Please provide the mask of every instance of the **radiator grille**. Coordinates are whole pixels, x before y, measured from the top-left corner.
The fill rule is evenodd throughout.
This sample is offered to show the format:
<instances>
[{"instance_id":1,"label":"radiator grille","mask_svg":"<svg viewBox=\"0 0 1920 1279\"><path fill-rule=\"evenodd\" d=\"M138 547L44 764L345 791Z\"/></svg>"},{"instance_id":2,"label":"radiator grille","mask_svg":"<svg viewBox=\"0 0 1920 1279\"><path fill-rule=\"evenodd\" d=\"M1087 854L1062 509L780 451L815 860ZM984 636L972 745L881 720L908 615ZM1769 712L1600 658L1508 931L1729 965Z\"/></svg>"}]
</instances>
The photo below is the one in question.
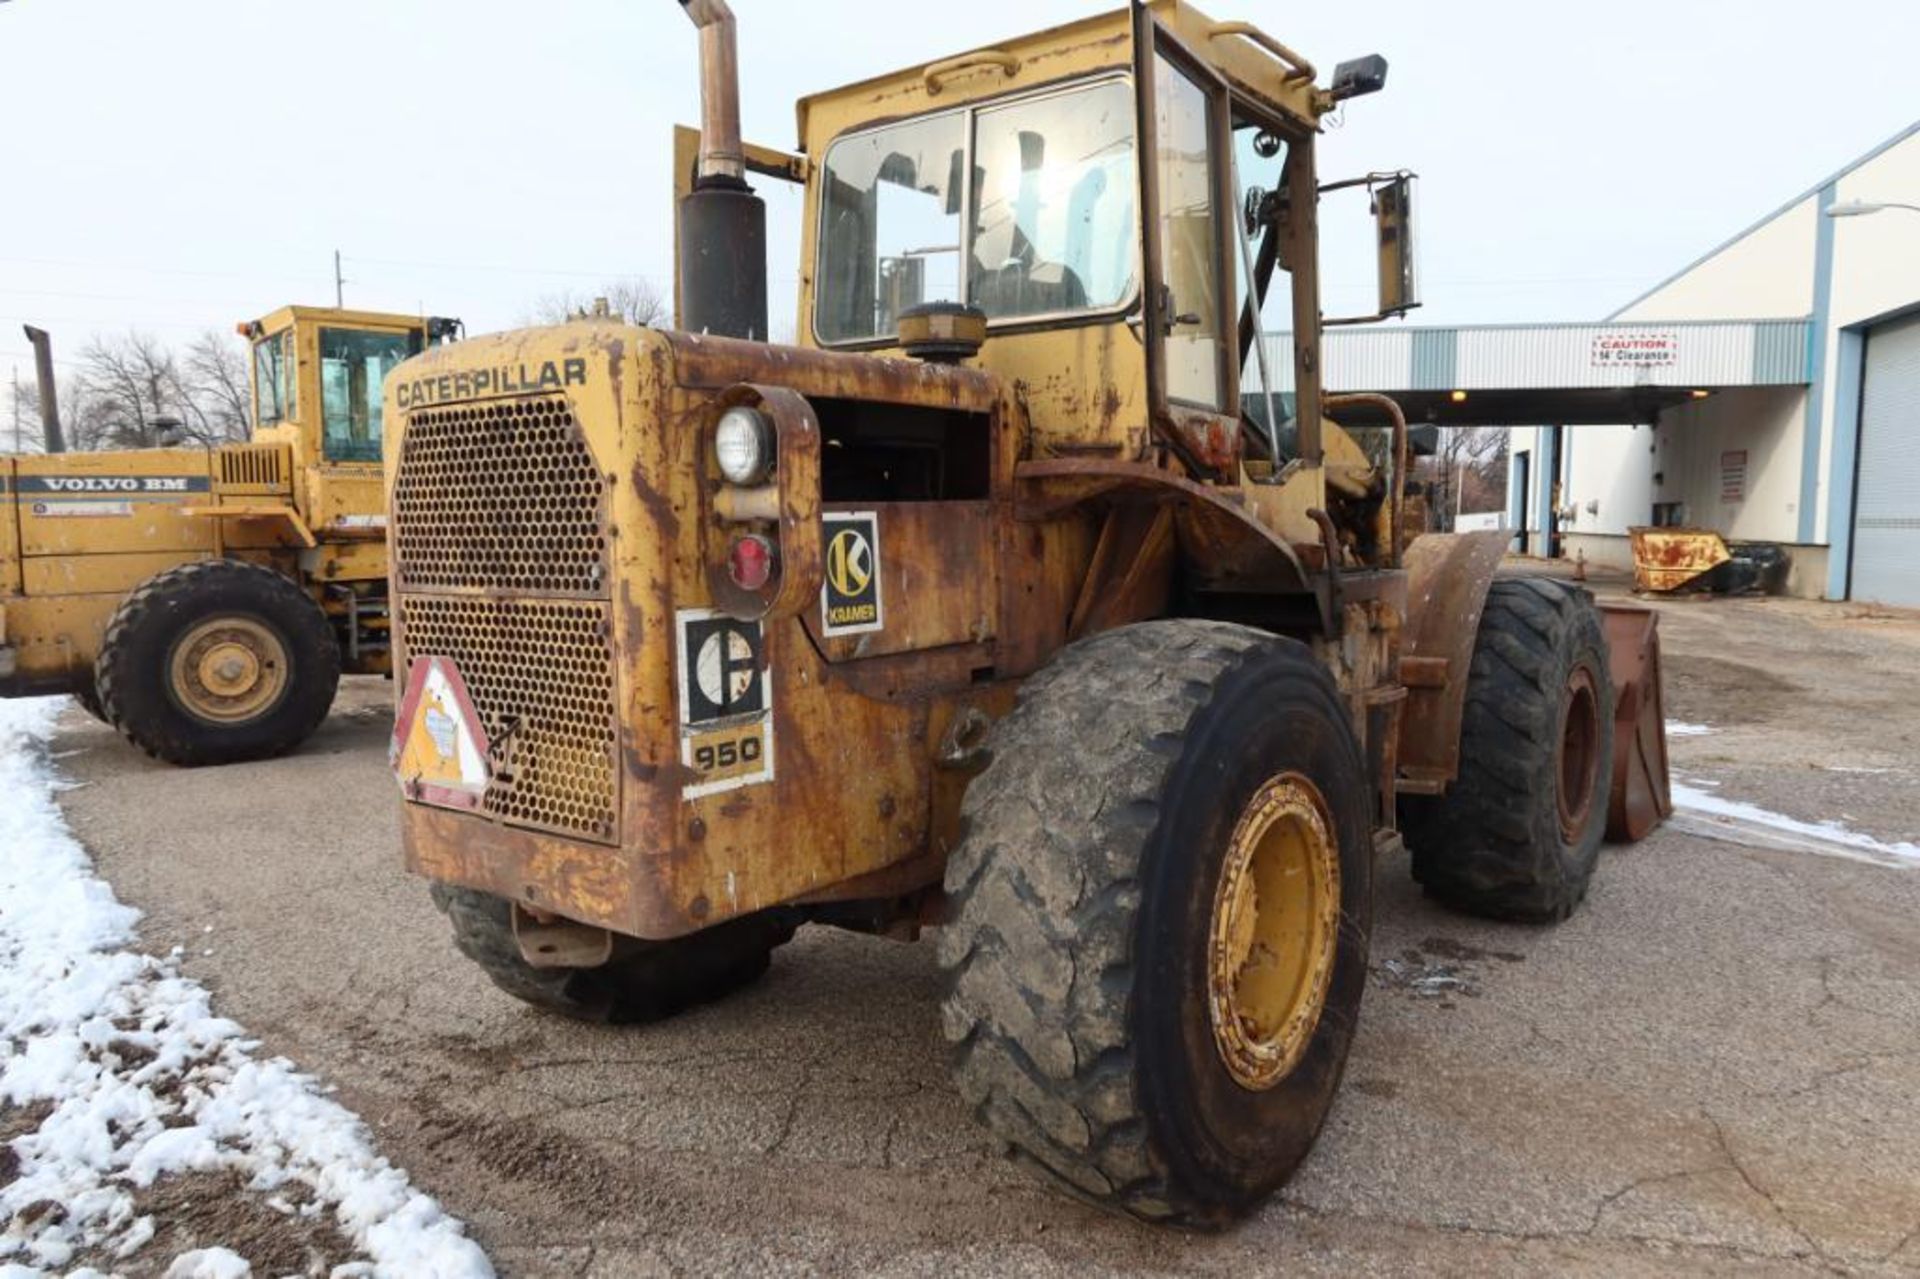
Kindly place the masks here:
<instances>
[{"instance_id":1,"label":"radiator grille","mask_svg":"<svg viewBox=\"0 0 1920 1279\"><path fill-rule=\"evenodd\" d=\"M607 482L595 465L563 398L539 398L417 411L408 417L393 492L395 573L400 589L477 588L540 594L602 595L606 584L605 498Z\"/></svg>"},{"instance_id":2,"label":"radiator grille","mask_svg":"<svg viewBox=\"0 0 1920 1279\"><path fill-rule=\"evenodd\" d=\"M404 641L411 656L448 656L459 669L492 745L492 774L482 808L506 822L612 843L617 833L617 761L609 607L605 602L561 600L495 600L472 597L401 597L400 604Z\"/></svg>"}]
</instances>

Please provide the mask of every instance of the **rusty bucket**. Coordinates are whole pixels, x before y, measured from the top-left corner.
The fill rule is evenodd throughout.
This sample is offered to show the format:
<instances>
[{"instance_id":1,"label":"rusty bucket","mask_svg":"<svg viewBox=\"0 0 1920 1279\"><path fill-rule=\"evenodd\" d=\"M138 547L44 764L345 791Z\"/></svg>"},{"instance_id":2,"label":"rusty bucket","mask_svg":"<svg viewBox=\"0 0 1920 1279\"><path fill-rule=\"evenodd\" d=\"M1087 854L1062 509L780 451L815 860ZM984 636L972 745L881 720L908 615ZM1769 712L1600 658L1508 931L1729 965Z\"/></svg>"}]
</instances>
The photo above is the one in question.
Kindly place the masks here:
<instances>
[{"instance_id":1,"label":"rusty bucket","mask_svg":"<svg viewBox=\"0 0 1920 1279\"><path fill-rule=\"evenodd\" d=\"M1731 557L1725 539L1717 532L1709 529L1674 527L1634 527L1629 530L1634 563L1636 589L1645 592L1670 592L1686 587Z\"/></svg>"},{"instance_id":2,"label":"rusty bucket","mask_svg":"<svg viewBox=\"0 0 1920 1279\"><path fill-rule=\"evenodd\" d=\"M1606 831L1609 841L1637 842L1661 824L1673 812L1665 738L1657 612L1647 608L1606 602L1601 607L1610 656L1610 673L1616 696L1614 752Z\"/></svg>"}]
</instances>

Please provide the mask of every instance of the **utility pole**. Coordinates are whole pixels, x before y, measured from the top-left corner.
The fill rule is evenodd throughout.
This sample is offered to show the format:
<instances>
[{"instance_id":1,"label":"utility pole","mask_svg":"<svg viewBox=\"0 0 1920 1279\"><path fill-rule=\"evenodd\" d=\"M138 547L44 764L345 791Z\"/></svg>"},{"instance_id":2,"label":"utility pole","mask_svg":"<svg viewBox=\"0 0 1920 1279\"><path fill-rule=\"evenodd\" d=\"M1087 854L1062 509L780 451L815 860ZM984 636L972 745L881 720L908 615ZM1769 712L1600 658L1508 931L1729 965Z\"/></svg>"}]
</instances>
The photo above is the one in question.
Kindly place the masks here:
<instances>
[{"instance_id":1,"label":"utility pole","mask_svg":"<svg viewBox=\"0 0 1920 1279\"><path fill-rule=\"evenodd\" d=\"M345 281L342 274L342 260L340 251L336 249L333 254L334 260L334 270L336 289L336 309L344 309L343 288Z\"/></svg>"},{"instance_id":2,"label":"utility pole","mask_svg":"<svg viewBox=\"0 0 1920 1279\"><path fill-rule=\"evenodd\" d=\"M51 454L65 452L61 428L51 349L51 337L47 331L28 325L23 330L34 349L45 453Z\"/></svg>"}]
</instances>

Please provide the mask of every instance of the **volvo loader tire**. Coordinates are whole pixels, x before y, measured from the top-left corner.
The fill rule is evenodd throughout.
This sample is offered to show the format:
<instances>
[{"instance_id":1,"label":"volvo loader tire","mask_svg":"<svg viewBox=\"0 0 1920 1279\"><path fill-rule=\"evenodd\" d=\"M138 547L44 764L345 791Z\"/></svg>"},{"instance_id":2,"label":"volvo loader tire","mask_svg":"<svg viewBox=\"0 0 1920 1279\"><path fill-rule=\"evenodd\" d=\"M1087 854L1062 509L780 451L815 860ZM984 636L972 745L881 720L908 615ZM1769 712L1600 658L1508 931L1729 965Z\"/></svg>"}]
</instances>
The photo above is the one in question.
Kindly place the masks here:
<instances>
[{"instance_id":1,"label":"volvo loader tire","mask_svg":"<svg viewBox=\"0 0 1920 1279\"><path fill-rule=\"evenodd\" d=\"M201 561L166 570L147 580L124 600L110 621L94 673L105 716L132 742L156 758L181 766L213 765L272 757L296 748L326 719L339 681L340 655L330 624L319 606L290 579L266 567L235 561Z\"/></svg>"},{"instance_id":2,"label":"volvo loader tire","mask_svg":"<svg viewBox=\"0 0 1920 1279\"><path fill-rule=\"evenodd\" d=\"M1587 892L1604 832L1614 733L1614 697L1601 618L1588 592L1558 580L1528 577L1495 580L1481 616L1469 676L1461 738L1459 776L1442 797L1403 797L1399 808L1416 878L1432 896L1462 911L1508 920L1549 923L1569 916Z\"/></svg>"},{"instance_id":3,"label":"volvo loader tire","mask_svg":"<svg viewBox=\"0 0 1920 1279\"><path fill-rule=\"evenodd\" d=\"M613 959L597 968L538 968L526 962L512 930L511 903L502 897L438 881L430 886L432 899L450 920L456 945L500 990L534 1007L582 1021L626 1023L652 1021L718 998L750 983L767 971L772 951L793 937L794 923L778 911L742 917L682 938L657 943L616 937Z\"/></svg>"},{"instance_id":4,"label":"volvo loader tire","mask_svg":"<svg viewBox=\"0 0 1920 1279\"><path fill-rule=\"evenodd\" d=\"M947 984L942 1013L960 1093L994 1134L1093 1202L1148 1220L1214 1227L1250 1210L1283 1182L1309 1150L1332 1104L1347 1058L1366 977L1371 914L1371 805L1364 759L1335 684L1305 646L1242 626L1197 620L1130 625L1072 645L1025 684L1016 708L989 737L990 761L963 797L963 833L946 872L952 911L938 949Z\"/></svg>"}]
</instances>

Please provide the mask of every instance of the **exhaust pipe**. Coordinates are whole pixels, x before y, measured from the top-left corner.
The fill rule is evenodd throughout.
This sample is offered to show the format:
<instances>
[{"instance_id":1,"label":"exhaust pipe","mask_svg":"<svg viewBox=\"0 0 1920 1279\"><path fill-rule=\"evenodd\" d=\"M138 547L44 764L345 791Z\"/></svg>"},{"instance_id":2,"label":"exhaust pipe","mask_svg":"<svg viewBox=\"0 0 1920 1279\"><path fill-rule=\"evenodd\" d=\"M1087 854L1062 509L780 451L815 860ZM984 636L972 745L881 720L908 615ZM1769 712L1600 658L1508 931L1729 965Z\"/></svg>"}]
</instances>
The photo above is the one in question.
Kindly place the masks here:
<instances>
[{"instance_id":1,"label":"exhaust pipe","mask_svg":"<svg viewBox=\"0 0 1920 1279\"><path fill-rule=\"evenodd\" d=\"M739 119L739 92L734 18L725 0L679 0L681 7L700 32L701 138L693 190L678 203L680 329L760 341L767 338L765 206L746 183Z\"/></svg>"}]
</instances>

